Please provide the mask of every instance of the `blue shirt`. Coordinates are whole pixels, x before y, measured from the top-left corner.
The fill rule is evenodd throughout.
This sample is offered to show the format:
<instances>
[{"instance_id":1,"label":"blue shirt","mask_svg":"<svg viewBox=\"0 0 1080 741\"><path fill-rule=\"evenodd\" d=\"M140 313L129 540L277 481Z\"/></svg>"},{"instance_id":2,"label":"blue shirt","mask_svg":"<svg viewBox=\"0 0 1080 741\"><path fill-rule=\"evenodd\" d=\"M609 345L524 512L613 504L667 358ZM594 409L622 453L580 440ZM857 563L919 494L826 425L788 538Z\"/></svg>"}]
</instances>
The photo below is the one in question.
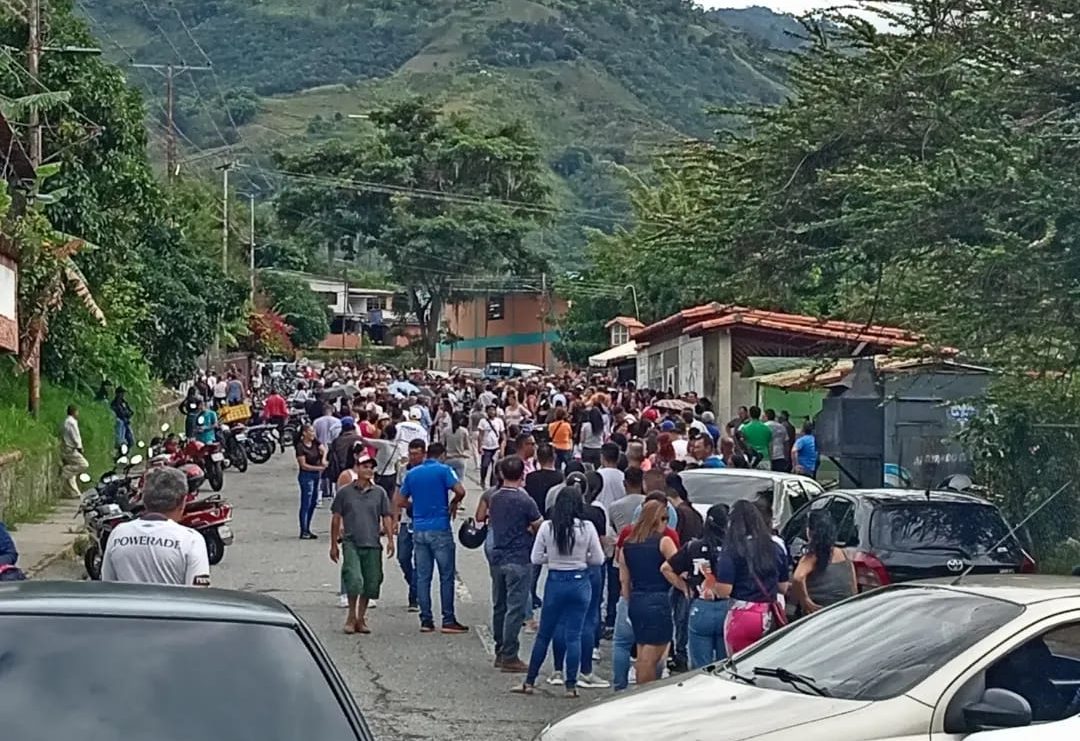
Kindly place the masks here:
<instances>
[{"instance_id":1,"label":"blue shirt","mask_svg":"<svg viewBox=\"0 0 1080 741\"><path fill-rule=\"evenodd\" d=\"M202 429L196 436L199 442L206 444L211 444L216 442L216 433L215 428L218 422L218 415L213 410L207 409L197 415L202 418L202 423L196 422Z\"/></svg>"},{"instance_id":2,"label":"blue shirt","mask_svg":"<svg viewBox=\"0 0 1080 741\"><path fill-rule=\"evenodd\" d=\"M492 537L491 566L498 566L510 564L530 565L534 536L529 527L532 523L542 519L537 504L529 494L520 488L505 488L497 490L491 497L489 504L490 530Z\"/></svg>"},{"instance_id":3,"label":"blue shirt","mask_svg":"<svg viewBox=\"0 0 1080 741\"><path fill-rule=\"evenodd\" d=\"M797 439L794 446L796 453L796 460L799 467L812 474L816 471L818 460L818 454L816 446L816 438L812 435L804 435Z\"/></svg>"},{"instance_id":4,"label":"blue shirt","mask_svg":"<svg viewBox=\"0 0 1080 741\"><path fill-rule=\"evenodd\" d=\"M228 382L227 387L227 402L230 404L239 404L243 399L243 387L240 381L235 379Z\"/></svg>"},{"instance_id":5,"label":"blue shirt","mask_svg":"<svg viewBox=\"0 0 1080 741\"><path fill-rule=\"evenodd\" d=\"M745 559L726 548L720 553L715 565L715 577L717 582L732 585L731 599L753 602L768 603L775 601L780 583L789 581L789 561L787 553L778 543L772 541L776 559L775 572L767 577L755 577ZM761 592L764 586L765 593Z\"/></svg>"},{"instance_id":6,"label":"blue shirt","mask_svg":"<svg viewBox=\"0 0 1080 741\"><path fill-rule=\"evenodd\" d=\"M18 558L18 553L14 542L3 523L0 523L0 565L16 565Z\"/></svg>"},{"instance_id":7,"label":"blue shirt","mask_svg":"<svg viewBox=\"0 0 1080 741\"><path fill-rule=\"evenodd\" d=\"M449 492L459 481L453 469L439 461L428 459L420 465L408 471L400 487L400 494L411 501L413 526L414 532L427 531L450 531Z\"/></svg>"},{"instance_id":8,"label":"blue shirt","mask_svg":"<svg viewBox=\"0 0 1080 741\"><path fill-rule=\"evenodd\" d=\"M712 455L703 460L701 463L701 468L710 468L714 469L727 467L726 465L721 457L717 455Z\"/></svg>"}]
</instances>

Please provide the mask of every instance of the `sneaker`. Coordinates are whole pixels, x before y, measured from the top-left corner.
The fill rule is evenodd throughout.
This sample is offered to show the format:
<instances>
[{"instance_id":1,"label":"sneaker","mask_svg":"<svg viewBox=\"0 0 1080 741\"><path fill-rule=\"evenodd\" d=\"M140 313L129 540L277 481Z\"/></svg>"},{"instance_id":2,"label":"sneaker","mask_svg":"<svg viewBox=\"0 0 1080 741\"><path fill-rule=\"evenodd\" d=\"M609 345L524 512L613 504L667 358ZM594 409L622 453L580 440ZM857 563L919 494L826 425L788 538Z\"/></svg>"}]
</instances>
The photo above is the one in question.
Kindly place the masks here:
<instances>
[{"instance_id":1,"label":"sneaker","mask_svg":"<svg viewBox=\"0 0 1080 741\"><path fill-rule=\"evenodd\" d=\"M562 686L565 682L563 674L561 671L554 671L549 677L546 681L551 685Z\"/></svg>"},{"instance_id":2,"label":"sneaker","mask_svg":"<svg viewBox=\"0 0 1080 741\"><path fill-rule=\"evenodd\" d=\"M579 676L577 682L578 687L590 689L605 689L611 686L609 682L596 675L594 672L590 674L584 674Z\"/></svg>"},{"instance_id":3,"label":"sneaker","mask_svg":"<svg viewBox=\"0 0 1080 741\"><path fill-rule=\"evenodd\" d=\"M628 684L632 685L636 684L636 671L635 667L631 666L628 673Z\"/></svg>"},{"instance_id":4,"label":"sneaker","mask_svg":"<svg viewBox=\"0 0 1080 741\"><path fill-rule=\"evenodd\" d=\"M524 625L524 633L531 635L536 634L538 630L538 621L533 618L529 618Z\"/></svg>"},{"instance_id":5,"label":"sneaker","mask_svg":"<svg viewBox=\"0 0 1080 741\"><path fill-rule=\"evenodd\" d=\"M338 606L340 608L348 608L348 597L344 594L339 595Z\"/></svg>"},{"instance_id":6,"label":"sneaker","mask_svg":"<svg viewBox=\"0 0 1080 741\"><path fill-rule=\"evenodd\" d=\"M512 659L504 659L501 666L501 671L504 673L516 673L523 674L528 672L528 665L523 662L518 658L514 658Z\"/></svg>"},{"instance_id":7,"label":"sneaker","mask_svg":"<svg viewBox=\"0 0 1080 741\"><path fill-rule=\"evenodd\" d=\"M375 600L370 600L368 606L369 609L374 609L378 606L377 605Z\"/></svg>"},{"instance_id":8,"label":"sneaker","mask_svg":"<svg viewBox=\"0 0 1080 741\"><path fill-rule=\"evenodd\" d=\"M468 632L469 628L455 621L454 623L441 626L441 633L446 634L463 634Z\"/></svg>"},{"instance_id":9,"label":"sneaker","mask_svg":"<svg viewBox=\"0 0 1080 741\"><path fill-rule=\"evenodd\" d=\"M433 623L421 623L420 630L421 633L432 633L436 630Z\"/></svg>"},{"instance_id":10,"label":"sneaker","mask_svg":"<svg viewBox=\"0 0 1080 741\"><path fill-rule=\"evenodd\" d=\"M409 603L407 610L409 613L418 613L420 609L418 603Z\"/></svg>"},{"instance_id":11,"label":"sneaker","mask_svg":"<svg viewBox=\"0 0 1080 741\"><path fill-rule=\"evenodd\" d=\"M592 661L600 661L602 657L601 652L599 648L594 648L592 654Z\"/></svg>"}]
</instances>

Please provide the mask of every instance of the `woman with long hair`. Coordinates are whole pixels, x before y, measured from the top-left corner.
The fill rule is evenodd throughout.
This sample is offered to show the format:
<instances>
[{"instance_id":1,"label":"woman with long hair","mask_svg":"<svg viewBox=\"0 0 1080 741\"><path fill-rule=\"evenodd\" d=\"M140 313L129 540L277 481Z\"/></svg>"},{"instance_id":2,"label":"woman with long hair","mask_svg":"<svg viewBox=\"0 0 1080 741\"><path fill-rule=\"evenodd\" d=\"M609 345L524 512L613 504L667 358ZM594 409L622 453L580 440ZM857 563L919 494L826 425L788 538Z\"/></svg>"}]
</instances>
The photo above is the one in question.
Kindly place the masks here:
<instances>
[{"instance_id":1,"label":"woman with long hair","mask_svg":"<svg viewBox=\"0 0 1080 741\"><path fill-rule=\"evenodd\" d=\"M446 451L446 462L458 476L459 481L464 482L467 461L472 451L470 434L467 425L467 418L464 412L451 412L448 419L449 425L443 434Z\"/></svg>"},{"instance_id":2,"label":"woman with long hair","mask_svg":"<svg viewBox=\"0 0 1080 741\"><path fill-rule=\"evenodd\" d=\"M318 491L320 478L327 465L327 449L316 440L313 424L304 424L300 430L299 438L295 445L296 457L298 465L298 481L300 492L299 523L300 529L300 539L310 540L317 539L310 529L313 515L318 503Z\"/></svg>"},{"instance_id":3,"label":"woman with long hair","mask_svg":"<svg viewBox=\"0 0 1080 741\"><path fill-rule=\"evenodd\" d=\"M559 631L566 640L565 685L567 697L577 697L578 670L581 662L581 643L582 631L591 596L588 568L604 563L604 555L597 531L592 523L584 518L584 502L582 490L575 486L565 486L558 494L548 519L539 527L532 551L532 564L548 566L548 573L538 629L525 680L514 692L531 695L551 643Z\"/></svg>"},{"instance_id":4,"label":"woman with long hair","mask_svg":"<svg viewBox=\"0 0 1080 741\"><path fill-rule=\"evenodd\" d=\"M652 467L667 474L671 469L672 464L677 460L677 454L673 445L673 439L670 433L664 433L658 434L657 441L657 452L651 457Z\"/></svg>"},{"instance_id":5,"label":"woman with long hair","mask_svg":"<svg viewBox=\"0 0 1080 741\"><path fill-rule=\"evenodd\" d=\"M717 597L710 586L714 582L715 564L722 550L728 524L729 508L725 503L711 506L705 518L703 535L687 543L661 567L665 578L690 600L688 624L688 656L691 669L700 668L724 658L726 654L723 628L728 609L728 601Z\"/></svg>"},{"instance_id":6,"label":"woman with long hair","mask_svg":"<svg viewBox=\"0 0 1080 741\"><path fill-rule=\"evenodd\" d=\"M852 596L857 592L857 585L855 569L844 548L837 546L838 533L836 525L831 516L826 510L818 510L810 513L807 530L808 550L801 558L792 577L793 594L804 614L809 614Z\"/></svg>"},{"instance_id":7,"label":"woman with long hair","mask_svg":"<svg viewBox=\"0 0 1080 741\"><path fill-rule=\"evenodd\" d=\"M621 596L628 601L628 614L633 630L637 651L635 669L638 685L656 680L657 665L665 659L673 634L673 626L669 595L670 587L661 570L662 565L678 551L672 538L664 534L668 521L667 505L657 501L646 501L640 515L618 555Z\"/></svg>"},{"instance_id":8,"label":"woman with long hair","mask_svg":"<svg viewBox=\"0 0 1080 741\"><path fill-rule=\"evenodd\" d=\"M433 402L433 404L437 403L438 407L434 415L432 424L433 440L446 444L446 437L452 427L452 420L454 413L453 404L447 397L439 402Z\"/></svg>"},{"instance_id":9,"label":"woman with long hair","mask_svg":"<svg viewBox=\"0 0 1080 741\"><path fill-rule=\"evenodd\" d=\"M507 426L516 426L520 427L525 420L530 418L530 414L527 408L518 401L518 395L516 389L511 388L507 391L504 412L504 420Z\"/></svg>"},{"instance_id":10,"label":"woman with long hair","mask_svg":"<svg viewBox=\"0 0 1080 741\"><path fill-rule=\"evenodd\" d=\"M741 500L732 505L724 546L715 566L715 582L708 586L716 597L730 600L724 627L724 635L727 655L731 656L754 643L784 620L782 604L778 598L787 591L789 576L788 557L782 546L774 541L770 528L760 510L753 502Z\"/></svg>"}]
</instances>

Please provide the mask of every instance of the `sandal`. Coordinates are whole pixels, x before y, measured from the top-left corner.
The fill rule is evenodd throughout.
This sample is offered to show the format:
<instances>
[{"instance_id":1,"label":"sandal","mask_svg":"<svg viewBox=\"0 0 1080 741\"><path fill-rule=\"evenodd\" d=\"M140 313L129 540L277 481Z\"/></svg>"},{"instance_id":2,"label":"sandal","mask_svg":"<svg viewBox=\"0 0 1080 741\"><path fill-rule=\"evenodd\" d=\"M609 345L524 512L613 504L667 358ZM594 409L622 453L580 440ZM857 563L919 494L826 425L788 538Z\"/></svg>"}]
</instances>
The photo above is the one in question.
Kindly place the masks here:
<instances>
[{"instance_id":1,"label":"sandal","mask_svg":"<svg viewBox=\"0 0 1080 741\"><path fill-rule=\"evenodd\" d=\"M350 635L355 634L358 630L355 622L347 622L344 627L344 633Z\"/></svg>"},{"instance_id":2,"label":"sandal","mask_svg":"<svg viewBox=\"0 0 1080 741\"><path fill-rule=\"evenodd\" d=\"M362 634L371 634L372 632L366 623L367 622L363 622L357 624L356 632Z\"/></svg>"},{"instance_id":3,"label":"sandal","mask_svg":"<svg viewBox=\"0 0 1080 741\"><path fill-rule=\"evenodd\" d=\"M568 699L575 699L580 698L576 687L574 688L570 688L566 689L564 697Z\"/></svg>"},{"instance_id":4,"label":"sandal","mask_svg":"<svg viewBox=\"0 0 1080 741\"><path fill-rule=\"evenodd\" d=\"M512 688L510 692L515 694L530 695L534 695L534 687L531 685L522 683L524 684L517 687Z\"/></svg>"}]
</instances>

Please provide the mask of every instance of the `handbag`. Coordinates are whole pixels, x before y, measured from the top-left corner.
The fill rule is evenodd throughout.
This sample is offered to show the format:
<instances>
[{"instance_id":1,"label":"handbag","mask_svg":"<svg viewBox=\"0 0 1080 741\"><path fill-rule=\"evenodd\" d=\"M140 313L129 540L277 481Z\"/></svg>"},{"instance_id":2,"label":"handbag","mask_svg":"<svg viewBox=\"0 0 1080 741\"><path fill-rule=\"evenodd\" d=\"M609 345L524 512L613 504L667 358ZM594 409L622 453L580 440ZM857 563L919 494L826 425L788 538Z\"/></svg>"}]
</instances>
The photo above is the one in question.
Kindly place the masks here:
<instances>
[{"instance_id":1,"label":"handbag","mask_svg":"<svg viewBox=\"0 0 1080 741\"><path fill-rule=\"evenodd\" d=\"M772 631L780 628L785 627L788 623L786 612L778 600L774 598L770 605L770 611L773 621ZM767 595L767 591L763 583L757 575L753 574L755 582L761 593Z\"/></svg>"}]
</instances>

